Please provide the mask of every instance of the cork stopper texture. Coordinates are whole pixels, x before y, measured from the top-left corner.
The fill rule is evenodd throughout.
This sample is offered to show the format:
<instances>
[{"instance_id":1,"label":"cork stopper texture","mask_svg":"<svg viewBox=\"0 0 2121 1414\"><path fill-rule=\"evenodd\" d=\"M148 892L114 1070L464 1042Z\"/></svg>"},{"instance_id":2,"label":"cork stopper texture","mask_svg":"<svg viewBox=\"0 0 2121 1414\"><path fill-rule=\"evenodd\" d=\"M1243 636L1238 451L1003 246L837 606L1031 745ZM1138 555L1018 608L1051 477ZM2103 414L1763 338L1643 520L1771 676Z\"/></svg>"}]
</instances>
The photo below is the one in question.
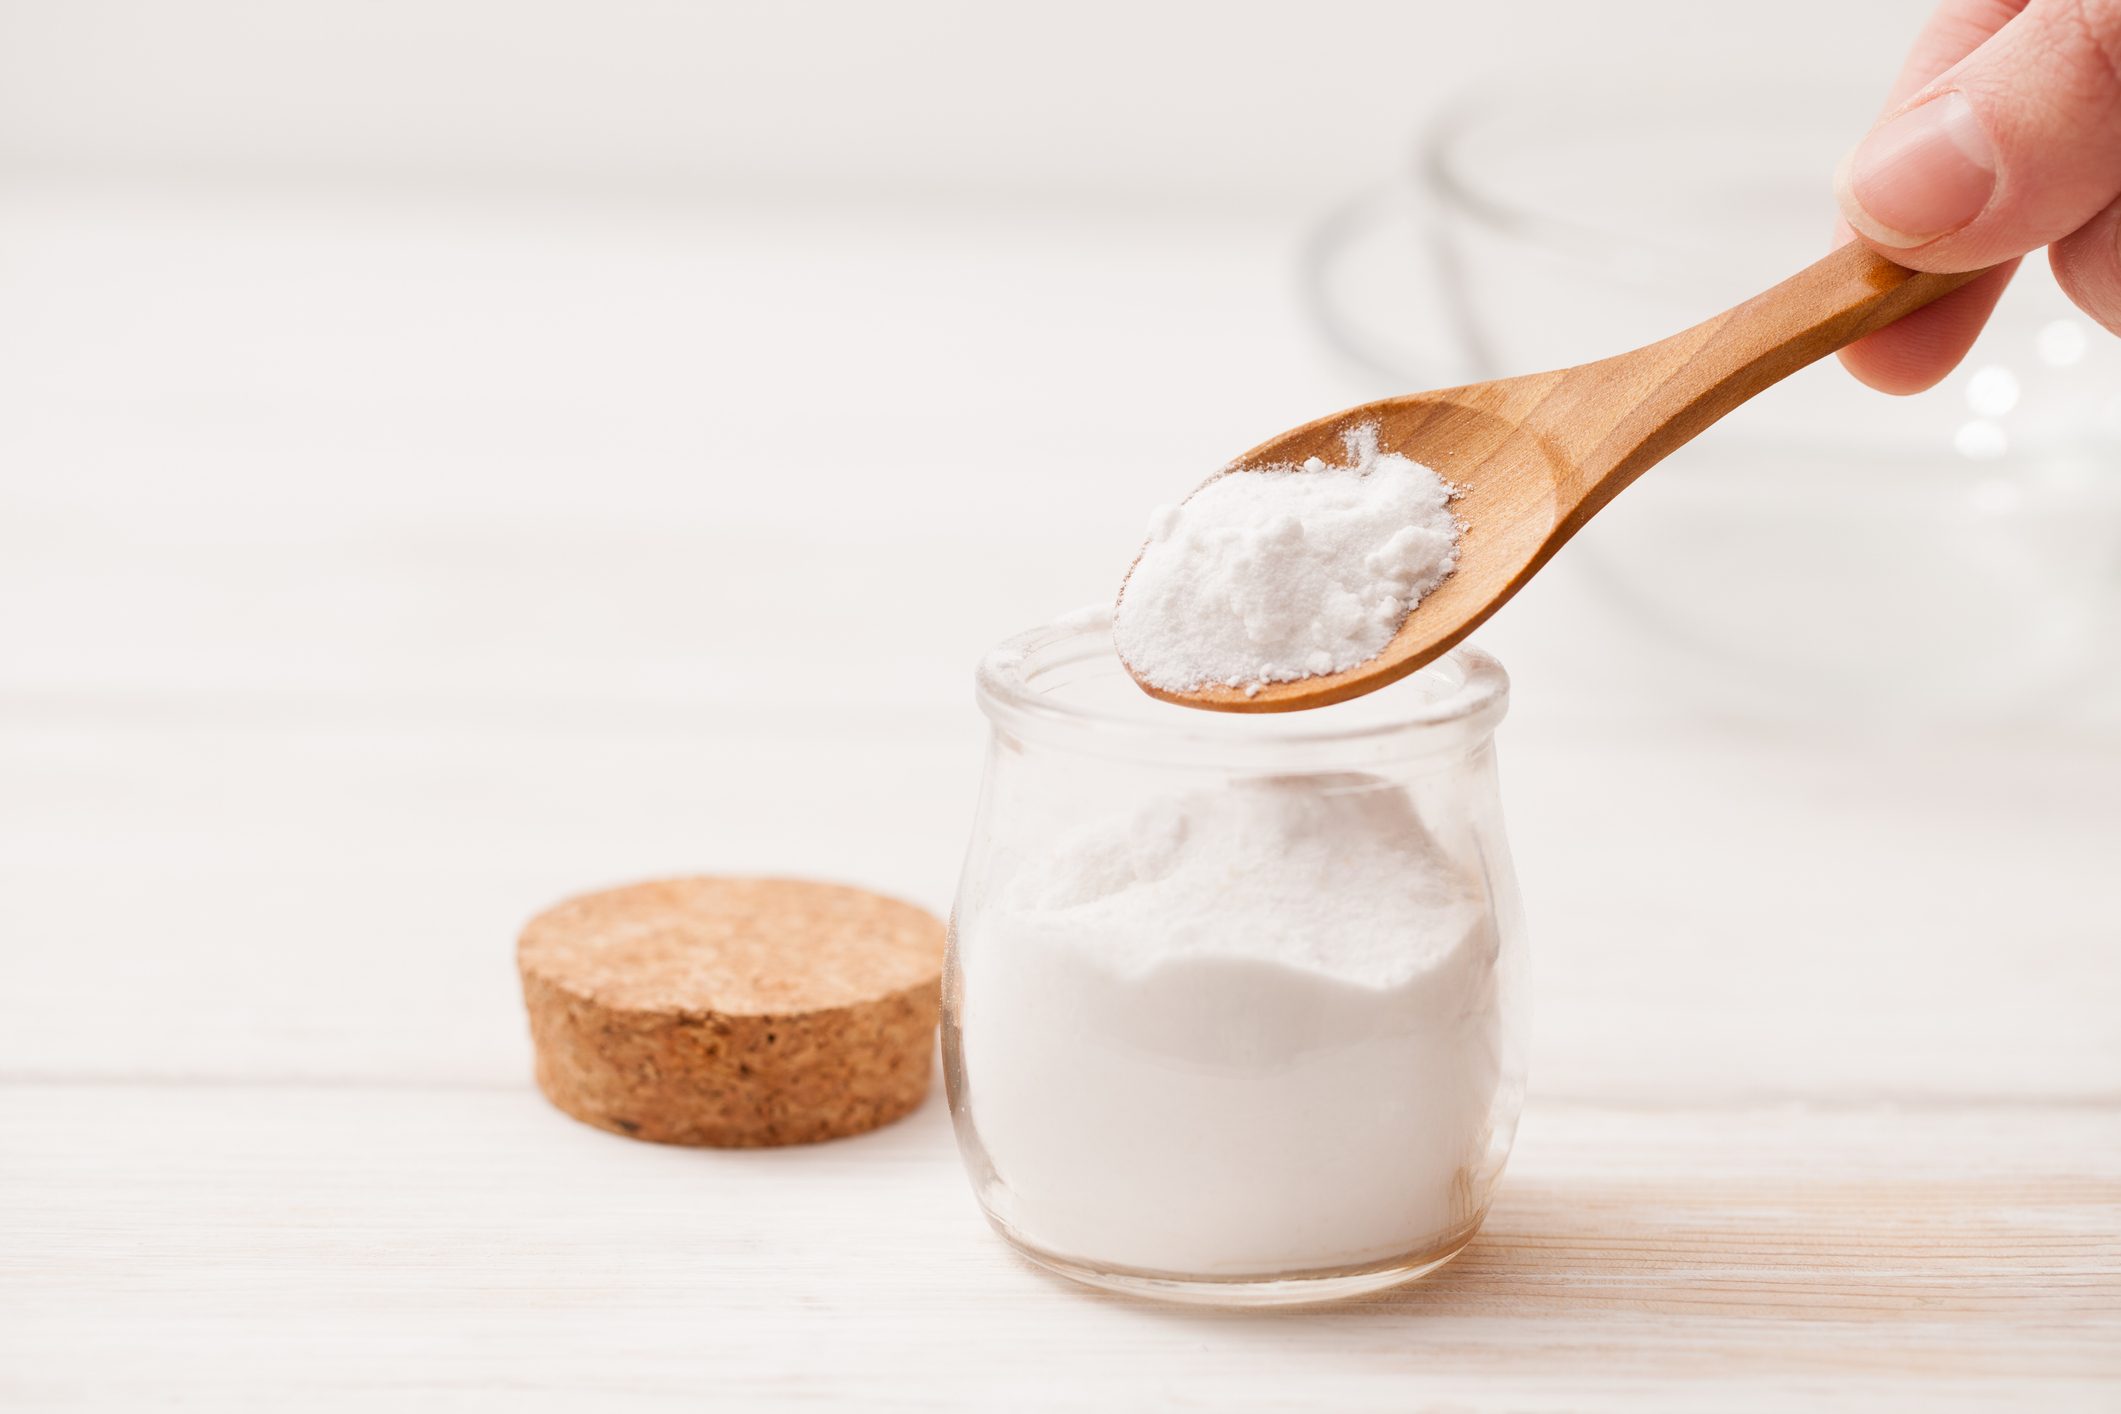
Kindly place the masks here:
<instances>
[{"instance_id":1,"label":"cork stopper texture","mask_svg":"<svg viewBox=\"0 0 2121 1414\"><path fill-rule=\"evenodd\" d=\"M700 878L648 882L572 898L530 920L517 950L542 1092L566 1114L614 1132L665 1143L742 1148L799 1143L862 1133L917 1108L930 1086L945 932L938 919L911 905L852 887L799 880Z\"/></svg>"}]
</instances>

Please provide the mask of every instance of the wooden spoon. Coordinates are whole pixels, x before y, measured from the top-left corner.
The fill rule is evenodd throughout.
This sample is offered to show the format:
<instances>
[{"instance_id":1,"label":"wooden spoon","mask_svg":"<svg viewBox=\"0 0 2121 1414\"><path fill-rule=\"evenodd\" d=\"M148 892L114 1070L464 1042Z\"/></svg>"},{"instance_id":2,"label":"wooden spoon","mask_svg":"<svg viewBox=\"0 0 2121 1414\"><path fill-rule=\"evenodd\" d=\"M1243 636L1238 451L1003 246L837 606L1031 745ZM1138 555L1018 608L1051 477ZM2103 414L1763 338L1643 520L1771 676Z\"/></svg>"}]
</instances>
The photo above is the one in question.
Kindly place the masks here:
<instances>
[{"instance_id":1,"label":"wooden spoon","mask_svg":"<svg viewBox=\"0 0 2121 1414\"><path fill-rule=\"evenodd\" d=\"M1370 402L1297 428L1254 448L1227 469L1300 466L1312 455L1336 464L1348 430L1375 424L1381 451L1398 452L1431 467L1461 490L1452 507L1464 527L1454 573L1420 602L1379 656L1346 671L1260 686L1254 693L1215 685L1179 694L1141 683L1152 696L1183 705L1232 712L1278 712L1324 706L1372 691L1415 671L1455 646L1522 587L1570 537L1638 476L1738 406L1790 374L1968 283L1983 272L1937 274L1909 271L1851 243L1764 293L1685 332L1628 353L1567 369Z\"/></svg>"}]
</instances>

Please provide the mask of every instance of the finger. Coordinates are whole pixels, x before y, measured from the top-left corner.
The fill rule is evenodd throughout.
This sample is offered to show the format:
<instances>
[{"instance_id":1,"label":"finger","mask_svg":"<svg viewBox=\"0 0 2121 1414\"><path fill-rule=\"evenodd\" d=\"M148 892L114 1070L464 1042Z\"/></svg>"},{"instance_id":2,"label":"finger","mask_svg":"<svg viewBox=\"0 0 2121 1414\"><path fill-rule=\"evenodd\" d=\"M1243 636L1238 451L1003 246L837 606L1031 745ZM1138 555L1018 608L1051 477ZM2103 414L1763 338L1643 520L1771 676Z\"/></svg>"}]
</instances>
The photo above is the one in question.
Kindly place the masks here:
<instances>
[{"instance_id":1,"label":"finger","mask_svg":"<svg viewBox=\"0 0 2121 1414\"><path fill-rule=\"evenodd\" d=\"M2050 249L2050 264L2061 287L2077 306L2111 332L2121 333L2121 201L2116 201Z\"/></svg>"},{"instance_id":2,"label":"finger","mask_svg":"<svg viewBox=\"0 0 2121 1414\"><path fill-rule=\"evenodd\" d=\"M2121 192L2121 0L2032 0L1989 39L1903 103L1865 138L1845 163L1839 184L1844 217L1863 239L1901 263L1927 270L1965 270L1995 264L2061 238L2088 220Z\"/></svg>"},{"instance_id":3,"label":"finger","mask_svg":"<svg viewBox=\"0 0 2121 1414\"><path fill-rule=\"evenodd\" d=\"M1926 390L1947 375L1974 341L2010 277L2006 273L1984 278L1841 351L1841 361L1855 377L1872 388L1892 394L1909 394ZM1881 118L1893 113L1953 65L1960 63L2027 6L2028 0L1945 0L1918 36L1888 96ZM1836 219L1834 241L1837 246L1855 238L1845 220Z\"/></svg>"},{"instance_id":4,"label":"finger","mask_svg":"<svg viewBox=\"0 0 2121 1414\"><path fill-rule=\"evenodd\" d=\"M2012 260L1948 295L1840 351L1841 362L1858 379L1874 389L1898 396L1920 392L1937 384L1955 368L1973 344L2001 296L2019 261Z\"/></svg>"},{"instance_id":5,"label":"finger","mask_svg":"<svg viewBox=\"0 0 2121 1414\"><path fill-rule=\"evenodd\" d=\"M2028 0L1944 0L1918 36L1890 92L1880 118L1895 111L1952 66L1963 60L2026 7Z\"/></svg>"}]
</instances>

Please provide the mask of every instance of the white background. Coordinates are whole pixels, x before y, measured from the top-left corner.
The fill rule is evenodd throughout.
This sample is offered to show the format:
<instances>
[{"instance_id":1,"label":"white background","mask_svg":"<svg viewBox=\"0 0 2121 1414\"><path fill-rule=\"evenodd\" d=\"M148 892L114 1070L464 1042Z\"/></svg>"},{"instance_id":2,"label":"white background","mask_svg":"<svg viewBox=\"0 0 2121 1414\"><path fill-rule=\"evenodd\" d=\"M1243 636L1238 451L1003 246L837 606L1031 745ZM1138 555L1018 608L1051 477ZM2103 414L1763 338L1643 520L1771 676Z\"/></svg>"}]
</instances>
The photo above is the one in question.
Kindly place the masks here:
<instances>
[{"instance_id":1,"label":"white background","mask_svg":"<svg viewBox=\"0 0 2121 1414\"><path fill-rule=\"evenodd\" d=\"M1150 507L1261 436L1371 391L1322 346L1296 298L1295 251L1323 206L1400 168L1417 125L1447 96L1522 65L1889 80L1921 4L725 5L453 2L322 5L19 1L0 7L0 1393L12 1407L637 1403L1558 1408L1911 1398L2094 1407L2113 1396L2121 1141L2121 754L2113 728L1734 719L1657 689L1564 559L1483 635L1517 682L1501 759L1536 946L1535 1102L1490 1235L1432 1287L1345 1312L1224 1321L1084 1297L1023 1268L983 1230L958 1171L941 1102L876 1137L777 1155L691 1154L622 1143L557 1117L533 1094L510 950L522 918L568 891L667 871L781 872L849 879L947 909L983 744L968 673L989 642L1109 592Z\"/></svg>"},{"instance_id":2,"label":"white background","mask_svg":"<svg viewBox=\"0 0 2121 1414\"><path fill-rule=\"evenodd\" d=\"M1406 136L1439 101L1526 68L1566 69L1588 79L1659 71L1869 78L1882 93L1927 8L1917 0L1800 0L1763 9L1709 0L1512 0L1508 3L1134 3L1088 0L1063 6L978 4L976 0L689 4L674 0L385 0L364 4L123 0L9 1L0 38L0 153L21 167L211 172L250 178L369 178L379 182L654 183L714 199L926 203L948 195L1048 209L1092 200L1136 213L1222 203L1297 214L1397 160Z\"/></svg>"}]
</instances>

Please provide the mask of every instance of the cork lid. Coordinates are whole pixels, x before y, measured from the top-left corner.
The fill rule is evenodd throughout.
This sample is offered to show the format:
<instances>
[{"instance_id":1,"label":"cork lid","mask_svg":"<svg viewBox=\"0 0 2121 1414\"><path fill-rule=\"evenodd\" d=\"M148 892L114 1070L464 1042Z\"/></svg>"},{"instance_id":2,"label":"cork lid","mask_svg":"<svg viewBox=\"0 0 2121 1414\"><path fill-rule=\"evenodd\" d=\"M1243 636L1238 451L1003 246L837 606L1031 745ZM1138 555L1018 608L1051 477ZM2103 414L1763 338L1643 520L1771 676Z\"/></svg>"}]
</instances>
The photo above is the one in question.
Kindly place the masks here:
<instances>
[{"instance_id":1,"label":"cork lid","mask_svg":"<svg viewBox=\"0 0 2121 1414\"><path fill-rule=\"evenodd\" d=\"M911 1111L929 1088L945 931L939 919L911 905L849 886L800 880L697 877L646 882L569 899L532 919L519 939L518 959L536 1052L538 1085L559 1108L602 1128L663 1142L741 1146L798 1142L860 1132Z\"/></svg>"},{"instance_id":2,"label":"cork lid","mask_svg":"<svg viewBox=\"0 0 2121 1414\"><path fill-rule=\"evenodd\" d=\"M857 1005L939 978L943 928L932 915L910 904L845 885L798 880L696 877L642 883L569 899L530 921L518 944L521 967L565 979L570 990L607 1008L751 1016Z\"/></svg>"}]
</instances>

